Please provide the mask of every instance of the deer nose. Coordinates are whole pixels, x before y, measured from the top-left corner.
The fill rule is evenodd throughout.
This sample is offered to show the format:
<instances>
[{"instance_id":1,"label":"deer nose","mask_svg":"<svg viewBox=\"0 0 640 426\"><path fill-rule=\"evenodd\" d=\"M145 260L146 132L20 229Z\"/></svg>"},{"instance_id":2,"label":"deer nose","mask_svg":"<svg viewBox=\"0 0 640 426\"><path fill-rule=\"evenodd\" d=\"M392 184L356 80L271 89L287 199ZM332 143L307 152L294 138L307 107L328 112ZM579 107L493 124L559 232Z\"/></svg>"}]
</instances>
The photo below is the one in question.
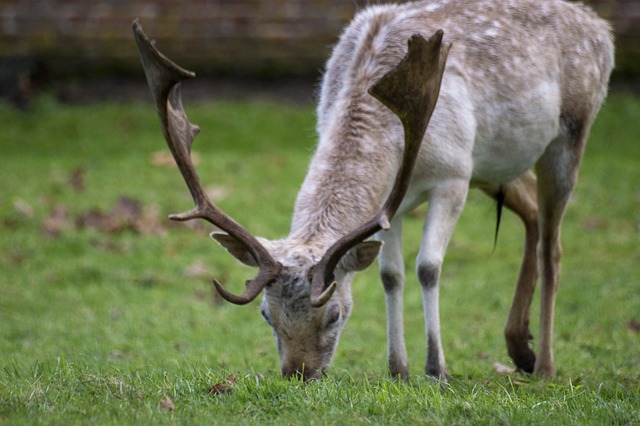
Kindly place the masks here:
<instances>
[{"instance_id":1,"label":"deer nose","mask_svg":"<svg viewBox=\"0 0 640 426\"><path fill-rule=\"evenodd\" d=\"M297 378L306 381L319 379L321 375L321 371L317 369L311 368L307 368L304 364L300 365L288 364L282 366L281 371L283 377L287 379Z\"/></svg>"}]
</instances>

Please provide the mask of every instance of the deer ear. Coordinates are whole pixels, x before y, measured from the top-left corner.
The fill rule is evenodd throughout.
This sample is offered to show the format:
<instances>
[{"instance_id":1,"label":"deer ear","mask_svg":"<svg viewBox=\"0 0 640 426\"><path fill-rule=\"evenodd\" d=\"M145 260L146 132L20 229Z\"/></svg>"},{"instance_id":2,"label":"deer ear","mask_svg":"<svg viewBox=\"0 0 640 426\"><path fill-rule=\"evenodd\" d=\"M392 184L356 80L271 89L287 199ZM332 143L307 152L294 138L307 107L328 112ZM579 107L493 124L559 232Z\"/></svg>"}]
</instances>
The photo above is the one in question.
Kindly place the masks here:
<instances>
[{"instance_id":1,"label":"deer ear","mask_svg":"<svg viewBox=\"0 0 640 426\"><path fill-rule=\"evenodd\" d=\"M370 240L372 241L366 241L359 243L348 251L346 255L344 255L340 262L340 265L345 271L350 272L362 271L371 265L378 255L382 246L382 242L380 241Z\"/></svg>"},{"instance_id":2,"label":"deer ear","mask_svg":"<svg viewBox=\"0 0 640 426\"><path fill-rule=\"evenodd\" d=\"M252 255L247 249L245 245L242 244L228 234L214 232L209 235L228 251L232 256L245 265L253 267L258 267L258 264Z\"/></svg>"}]
</instances>

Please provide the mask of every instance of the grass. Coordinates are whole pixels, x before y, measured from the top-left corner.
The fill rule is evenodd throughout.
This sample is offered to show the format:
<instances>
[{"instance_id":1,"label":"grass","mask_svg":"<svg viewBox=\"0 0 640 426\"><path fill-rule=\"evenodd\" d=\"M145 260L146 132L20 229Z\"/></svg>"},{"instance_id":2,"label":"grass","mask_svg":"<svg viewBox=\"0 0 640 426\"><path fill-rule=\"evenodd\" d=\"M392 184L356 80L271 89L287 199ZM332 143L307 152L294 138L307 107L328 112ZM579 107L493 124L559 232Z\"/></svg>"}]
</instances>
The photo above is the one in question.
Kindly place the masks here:
<instances>
[{"instance_id":1,"label":"grass","mask_svg":"<svg viewBox=\"0 0 640 426\"><path fill-rule=\"evenodd\" d=\"M0 424L414 424L637 424L640 420L640 243L640 99L616 93L610 97L595 126L581 171L581 178L562 230L565 252L557 312L555 348L558 377L552 381L519 374L501 375L491 367L494 362L509 364L501 333L516 279L522 240L521 226L513 215L505 215L498 246L492 254L494 204L474 191L453 238L445 264L441 293L443 338L452 381L444 388L422 376L425 349L420 290L412 274L422 222L419 215L410 216L405 227L408 286L405 299L407 339L412 375L408 382L392 382L386 375L383 293L375 266L357 276L354 286L355 311L345 330L328 378L308 384L280 379L273 335L258 313L256 302L247 307L218 304L208 281L217 276L237 292L253 271L239 265L208 239L206 227L170 227L164 217L192 206L177 170L151 164L154 153L165 149L151 104L63 106L43 97L29 114L0 107ZM198 169L222 208L258 235L276 239L287 234L293 202L314 146L314 119L312 106L222 102L193 105L186 101L190 118L204 129L193 147L201 159ZM141 220L154 223L154 232L131 226L81 226L81 218L97 211L109 217L123 195L140 203L144 211ZM239 374L230 394L208 395L208 389L232 374ZM537 335L537 298L532 311L532 331ZM160 404L167 397L173 402L173 411Z\"/></svg>"}]
</instances>

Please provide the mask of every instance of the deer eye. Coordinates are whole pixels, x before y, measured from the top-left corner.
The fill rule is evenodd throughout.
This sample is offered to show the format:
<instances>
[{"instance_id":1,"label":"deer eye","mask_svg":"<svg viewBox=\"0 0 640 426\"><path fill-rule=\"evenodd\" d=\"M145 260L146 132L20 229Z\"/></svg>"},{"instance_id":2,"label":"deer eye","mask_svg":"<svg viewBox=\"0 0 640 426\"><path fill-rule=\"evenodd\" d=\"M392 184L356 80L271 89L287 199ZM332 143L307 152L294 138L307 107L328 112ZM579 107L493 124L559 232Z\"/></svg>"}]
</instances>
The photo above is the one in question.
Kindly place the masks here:
<instances>
[{"instance_id":1,"label":"deer eye","mask_svg":"<svg viewBox=\"0 0 640 426\"><path fill-rule=\"evenodd\" d=\"M341 314L339 306L333 306L329 311L327 314L326 321L326 326L329 327L335 324L340 320Z\"/></svg>"}]
</instances>

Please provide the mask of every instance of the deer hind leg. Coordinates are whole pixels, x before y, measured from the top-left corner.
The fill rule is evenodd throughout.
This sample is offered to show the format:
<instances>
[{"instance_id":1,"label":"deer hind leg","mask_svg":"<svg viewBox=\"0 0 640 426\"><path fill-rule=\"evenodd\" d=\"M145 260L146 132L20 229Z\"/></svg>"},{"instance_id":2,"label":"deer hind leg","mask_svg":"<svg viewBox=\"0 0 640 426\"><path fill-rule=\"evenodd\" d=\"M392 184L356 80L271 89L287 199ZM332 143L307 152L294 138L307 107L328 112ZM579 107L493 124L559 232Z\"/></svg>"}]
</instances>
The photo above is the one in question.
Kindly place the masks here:
<instances>
[{"instance_id":1,"label":"deer hind leg","mask_svg":"<svg viewBox=\"0 0 640 426\"><path fill-rule=\"evenodd\" d=\"M404 274L404 263L402 247L402 216L397 216L392 220L390 229L386 232L381 232L377 235L384 243L379 257L380 275L385 291L385 298L387 329L387 351L389 371L393 377L399 377L408 378L408 360L404 337L403 304Z\"/></svg>"},{"instance_id":2,"label":"deer hind leg","mask_svg":"<svg viewBox=\"0 0 640 426\"><path fill-rule=\"evenodd\" d=\"M530 341L532 337L529 327L530 309L537 278L537 246L539 233L537 220L538 210L536 196L536 179L532 172L527 172L514 181L500 187L494 186L483 186L481 189L490 196L495 197L500 190L504 197L504 205L519 216L525 225L525 240L523 252L523 257L515 292L504 331L508 352L518 369L530 373L534 372L535 355L530 346Z\"/></svg>"},{"instance_id":3,"label":"deer hind leg","mask_svg":"<svg viewBox=\"0 0 640 426\"><path fill-rule=\"evenodd\" d=\"M540 334L538 357L535 364L534 373L551 377L555 376L556 371L554 366L552 349L554 314L561 255L560 229L564 213L577 179L578 170L588 133L588 126L564 121L561 135L549 145L543 155L536 164L538 191L540 240L538 246L538 258L541 283Z\"/></svg>"},{"instance_id":4,"label":"deer hind leg","mask_svg":"<svg viewBox=\"0 0 640 426\"><path fill-rule=\"evenodd\" d=\"M468 181L454 181L433 190L430 196L428 209L421 246L417 259L417 273L422 288L424 315L427 344L427 355L425 373L441 380L447 380L448 375L441 341L440 330L439 305L439 281L442 264L447 246L455 226L464 206L468 190Z\"/></svg>"}]
</instances>

